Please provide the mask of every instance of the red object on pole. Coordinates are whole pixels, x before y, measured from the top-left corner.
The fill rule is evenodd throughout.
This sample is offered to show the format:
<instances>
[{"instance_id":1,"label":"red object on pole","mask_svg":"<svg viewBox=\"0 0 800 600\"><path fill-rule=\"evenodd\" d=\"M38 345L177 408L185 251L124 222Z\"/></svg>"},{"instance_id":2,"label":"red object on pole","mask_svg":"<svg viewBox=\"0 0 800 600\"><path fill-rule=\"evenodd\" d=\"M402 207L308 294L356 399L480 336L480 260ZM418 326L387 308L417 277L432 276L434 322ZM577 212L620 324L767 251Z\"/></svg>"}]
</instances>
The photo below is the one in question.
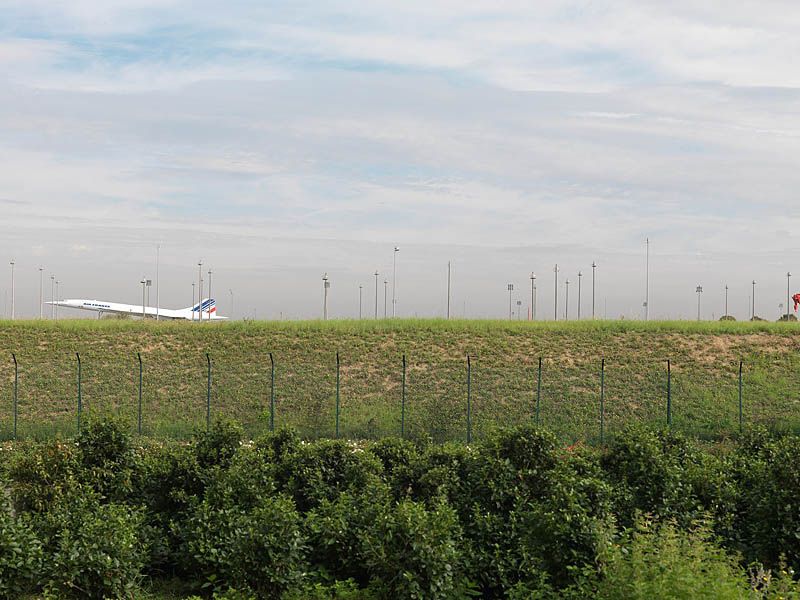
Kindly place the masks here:
<instances>
[{"instance_id":1,"label":"red object on pole","mask_svg":"<svg viewBox=\"0 0 800 600\"><path fill-rule=\"evenodd\" d=\"M798 310L798 306L800 306L800 293L797 293L791 297L794 302L794 311L797 312Z\"/></svg>"}]
</instances>

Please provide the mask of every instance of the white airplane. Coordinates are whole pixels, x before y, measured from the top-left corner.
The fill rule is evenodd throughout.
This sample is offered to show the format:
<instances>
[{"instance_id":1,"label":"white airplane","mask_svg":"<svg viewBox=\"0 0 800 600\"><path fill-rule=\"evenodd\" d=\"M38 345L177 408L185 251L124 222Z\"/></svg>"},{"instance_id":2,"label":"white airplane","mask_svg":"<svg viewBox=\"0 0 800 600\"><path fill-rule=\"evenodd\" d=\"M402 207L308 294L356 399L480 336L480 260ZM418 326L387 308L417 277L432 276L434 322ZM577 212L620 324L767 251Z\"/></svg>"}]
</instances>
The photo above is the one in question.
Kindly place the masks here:
<instances>
[{"instance_id":1,"label":"white airplane","mask_svg":"<svg viewBox=\"0 0 800 600\"><path fill-rule=\"evenodd\" d=\"M101 313L128 315L135 317L142 317L143 313L147 317L155 318L158 313L159 319L170 320L191 320L214 321L227 320L227 317L217 316L216 311L216 300L207 298L203 300L200 304L182 309L168 309L137 305L122 304L96 300L78 299L67 299L45 303L58 306Z\"/></svg>"}]
</instances>

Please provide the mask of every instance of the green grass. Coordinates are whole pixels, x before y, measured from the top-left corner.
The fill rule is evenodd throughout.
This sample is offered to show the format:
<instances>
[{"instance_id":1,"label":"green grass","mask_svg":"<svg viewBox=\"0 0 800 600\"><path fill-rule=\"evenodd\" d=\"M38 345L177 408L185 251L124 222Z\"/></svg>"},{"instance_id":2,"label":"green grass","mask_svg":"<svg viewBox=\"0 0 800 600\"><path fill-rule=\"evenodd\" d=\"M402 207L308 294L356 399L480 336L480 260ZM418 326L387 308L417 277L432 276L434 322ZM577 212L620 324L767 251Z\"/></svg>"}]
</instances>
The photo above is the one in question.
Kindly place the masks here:
<instances>
[{"instance_id":1,"label":"green grass","mask_svg":"<svg viewBox=\"0 0 800 600\"><path fill-rule=\"evenodd\" d=\"M276 359L276 426L290 425L309 438L334 435L336 351L341 358L341 401L340 430L342 436L370 438L399 434L401 414L401 356L408 356L406 433L431 435L435 440L462 439L466 436L467 354L472 355L472 432L478 439L494 426L516 424L533 418L538 357L544 361L540 407L542 422L568 441L595 441L599 433L600 359L606 358L606 433L611 436L628 422L664 423L666 412L666 359L672 360L672 402L675 427L705 437L718 437L738 428L738 360L744 360L744 420L786 429L800 430L800 326L795 323L586 321L565 323L537 322L420 320L263 322L209 324L76 320L0 322L0 438L12 436L13 351L19 360L19 436L40 438L75 432L77 399L76 352L82 354L82 397L86 416L117 413L135 430L138 398L138 351L144 361L143 430L148 436L184 438L206 422L206 351L213 359L212 416L236 418L253 436L267 428L270 391L270 351Z\"/></svg>"}]
</instances>

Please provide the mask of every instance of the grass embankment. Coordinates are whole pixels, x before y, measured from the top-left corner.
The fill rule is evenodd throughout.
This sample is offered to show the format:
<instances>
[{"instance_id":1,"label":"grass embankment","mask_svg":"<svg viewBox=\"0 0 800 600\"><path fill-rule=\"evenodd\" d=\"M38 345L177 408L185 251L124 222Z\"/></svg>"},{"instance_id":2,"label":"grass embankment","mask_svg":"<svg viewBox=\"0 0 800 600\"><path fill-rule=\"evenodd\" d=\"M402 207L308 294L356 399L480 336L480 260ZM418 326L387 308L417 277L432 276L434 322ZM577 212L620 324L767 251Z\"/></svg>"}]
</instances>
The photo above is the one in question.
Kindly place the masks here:
<instances>
[{"instance_id":1,"label":"grass embankment","mask_svg":"<svg viewBox=\"0 0 800 600\"><path fill-rule=\"evenodd\" d=\"M466 355L472 355L472 436L479 439L488 428L531 420L535 409L538 357L544 358L540 406L541 422L567 440L596 440L599 434L600 360L605 357L605 419L607 436L629 422L664 423L666 415L666 359L672 362L672 409L675 428L710 437L738 428L738 364L744 359L744 421L800 430L800 327L791 323L594 322L546 323L483 321L398 320L394 321L242 322L210 325L105 321L0 322L0 437L12 435L13 351L19 362L18 435L42 437L56 432L73 433L76 427L76 351L82 357L82 398L87 414L119 413L135 428L138 398L138 351L143 359L143 428L145 435L182 437L206 421L206 351L213 359L212 417L225 416L240 421L251 435L267 429L270 392L270 351L276 360L275 426L291 425L308 437L333 436L335 423L336 351L341 357L341 436L373 438L400 433L402 354L407 355L406 434L429 433L435 440L462 439L466 436L467 388Z\"/></svg>"}]
</instances>

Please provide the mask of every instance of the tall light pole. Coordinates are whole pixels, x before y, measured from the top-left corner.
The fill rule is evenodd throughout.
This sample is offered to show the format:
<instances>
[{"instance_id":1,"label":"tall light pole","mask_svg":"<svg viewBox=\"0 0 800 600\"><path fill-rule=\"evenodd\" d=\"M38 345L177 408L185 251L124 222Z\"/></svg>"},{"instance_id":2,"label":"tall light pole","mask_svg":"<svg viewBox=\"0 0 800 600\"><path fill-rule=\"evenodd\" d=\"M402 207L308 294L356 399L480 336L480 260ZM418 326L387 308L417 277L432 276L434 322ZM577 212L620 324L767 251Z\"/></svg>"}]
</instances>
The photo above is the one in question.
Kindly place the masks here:
<instances>
[{"instance_id":1,"label":"tall light pole","mask_svg":"<svg viewBox=\"0 0 800 600\"><path fill-rule=\"evenodd\" d=\"M230 312L231 316L230 317L232 321L234 318L234 295L232 289L229 288L230 299L231 305Z\"/></svg>"},{"instance_id":2,"label":"tall light pole","mask_svg":"<svg viewBox=\"0 0 800 600\"><path fill-rule=\"evenodd\" d=\"M142 286L142 319L144 322L145 316L145 302L146 286L147 280L143 277L141 281L140 282Z\"/></svg>"},{"instance_id":3,"label":"tall light pole","mask_svg":"<svg viewBox=\"0 0 800 600\"><path fill-rule=\"evenodd\" d=\"M362 299L363 285L359 285L359 320L363 319L362 318Z\"/></svg>"},{"instance_id":4,"label":"tall light pole","mask_svg":"<svg viewBox=\"0 0 800 600\"><path fill-rule=\"evenodd\" d=\"M597 266L595 260L592 263L592 319L596 318L595 317L595 274Z\"/></svg>"},{"instance_id":5,"label":"tall light pole","mask_svg":"<svg viewBox=\"0 0 800 600\"><path fill-rule=\"evenodd\" d=\"M384 279L384 319L386 319L388 315L387 310L388 288L388 279Z\"/></svg>"},{"instance_id":6,"label":"tall light pole","mask_svg":"<svg viewBox=\"0 0 800 600\"><path fill-rule=\"evenodd\" d=\"M646 286L645 309L645 321L649 320L649 236L646 240Z\"/></svg>"},{"instance_id":7,"label":"tall light pole","mask_svg":"<svg viewBox=\"0 0 800 600\"><path fill-rule=\"evenodd\" d=\"M202 274L202 259L198 263L198 317L201 322L202 320L202 311L203 297Z\"/></svg>"},{"instance_id":8,"label":"tall light pole","mask_svg":"<svg viewBox=\"0 0 800 600\"><path fill-rule=\"evenodd\" d=\"M55 292L57 297L59 297L59 285L60 283L57 279L55 282ZM58 304L56 304L55 307L55 320L58 320Z\"/></svg>"},{"instance_id":9,"label":"tall light pole","mask_svg":"<svg viewBox=\"0 0 800 600\"><path fill-rule=\"evenodd\" d=\"M327 303L328 291L330 287L330 282L326 272L322 277L323 283L324 292L323 313L323 320L327 320L328 316Z\"/></svg>"},{"instance_id":10,"label":"tall light pole","mask_svg":"<svg viewBox=\"0 0 800 600\"><path fill-rule=\"evenodd\" d=\"M698 285L696 288L697 298L697 320L700 321L701 319L701 295L703 291L702 285Z\"/></svg>"},{"instance_id":11,"label":"tall light pole","mask_svg":"<svg viewBox=\"0 0 800 600\"><path fill-rule=\"evenodd\" d=\"M790 297L790 283L791 273L787 271L787 293L786 310L787 310L786 314L786 318L787 324L789 321L790 311L789 307Z\"/></svg>"},{"instance_id":12,"label":"tall light pole","mask_svg":"<svg viewBox=\"0 0 800 600\"><path fill-rule=\"evenodd\" d=\"M569 279L567 278L565 282L565 320L568 320L569 296Z\"/></svg>"},{"instance_id":13,"label":"tall light pole","mask_svg":"<svg viewBox=\"0 0 800 600\"><path fill-rule=\"evenodd\" d=\"M208 292L209 298L212 298L212 271L210 268L208 271ZM210 306L209 305L208 320L210 320L212 315L211 314Z\"/></svg>"},{"instance_id":14,"label":"tall light pole","mask_svg":"<svg viewBox=\"0 0 800 600\"><path fill-rule=\"evenodd\" d=\"M55 319L55 278L52 274L50 278L51 280L51 319Z\"/></svg>"},{"instance_id":15,"label":"tall light pole","mask_svg":"<svg viewBox=\"0 0 800 600\"><path fill-rule=\"evenodd\" d=\"M558 274L559 270L557 264L555 264L554 269L555 284L554 287L554 320L557 321L558 319L557 313L558 295Z\"/></svg>"},{"instance_id":16,"label":"tall light pole","mask_svg":"<svg viewBox=\"0 0 800 600\"><path fill-rule=\"evenodd\" d=\"M375 278L375 290L374 313L374 317L377 321L378 317L378 279L379 273L377 269L374 274Z\"/></svg>"},{"instance_id":17,"label":"tall light pole","mask_svg":"<svg viewBox=\"0 0 800 600\"><path fill-rule=\"evenodd\" d=\"M399 251L399 247L395 245L393 252L393 279L392 283L393 289L392 301L393 309L393 318L397 317L396 316L396 258Z\"/></svg>"},{"instance_id":18,"label":"tall light pole","mask_svg":"<svg viewBox=\"0 0 800 600\"><path fill-rule=\"evenodd\" d=\"M11 271L11 320L14 320L15 316L15 262L13 259L10 261Z\"/></svg>"},{"instance_id":19,"label":"tall light pole","mask_svg":"<svg viewBox=\"0 0 800 600\"><path fill-rule=\"evenodd\" d=\"M451 261L448 261L447 280L447 306L446 317L448 321L450 318L450 312L451 290Z\"/></svg>"},{"instance_id":20,"label":"tall light pole","mask_svg":"<svg viewBox=\"0 0 800 600\"><path fill-rule=\"evenodd\" d=\"M152 280L148 279L146 281L146 287L147 295L146 293L147 301L147 305L149 308L150 304L149 296L150 292L150 288L152 285Z\"/></svg>"},{"instance_id":21,"label":"tall light pole","mask_svg":"<svg viewBox=\"0 0 800 600\"><path fill-rule=\"evenodd\" d=\"M521 308L522 302L521 300L517 300L516 302L517 306L517 320L520 320L521 318Z\"/></svg>"},{"instance_id":22,"label":"tall light pole","mask_svg":"<svg viewBox=\"0 0 800 600\"><path fill-rule=\"evenodd\" d=\"M581 287L582 273L580 270L578 273L578 296L577 315L577 319L580 320L581 316Z\"/></svg>"},{"instance_id":23,"label":"tall light pole","mask_svg":"<svg viewBox=\"0 0 800 600\"><path fill-rule=\"evenodd\" d=\"M512 301L513 291L514 287L512 283L508 283L510 284L507 284L507 289L509 293L509 320L511 320L513 311L512 305Z\"/></svg>"},{"instance_id":24,"label":"tall light pole","mask_svg":"<svg viewBox=\"0 0 800 600\"><path fill-rule=\"evenodd\" d=\"M756 304L755 299L755 290L756 282L754 279L752 282L752 312L751 321L755 321L755 308Z\"/></svg>"},{"instance_id":25,"label":"tall light pole","mask_svg":"<svg viewBox=\"0 0 800 600\"><path fill-rule=\"evenodd\" d=\"M727 319L728 313L728 297L729 287L726 283L725 288L725 316Z\"/></svg>"},{"instance_id":26,"label":"tall light pole","mask_svg":"<svg viewBox=\"0 0 800 600\"><path fill-rule=\"evenodd\" d=\"M531 320L535 320L536 317L535 312L535 301L534 297L535 281L536 277L534 272L531 272L530 276L531 286Z\"/></svg>"},{"instance_id":27,"label":"tall light pole","mask_svg":"<svg viewBox=\"0 0 800 600\"><path fill-rule=\"evenodd\" d=\"M40 279L39 300L40 312L39 319L42 320L43 318L43 267L39 267Z\"/></svg>"},{"instance_id":28,"label":"tall light pole","mask_svg":"<svg viewBox=\"0 0 800 600\"><path fill-rule=\"evenodd\" d=\"M156 316L156 321L160 321L160 288L159 284L160 278L160 242L157 246L156 267L156 295L157 299Z\"/></svg>"}]
</instances>

